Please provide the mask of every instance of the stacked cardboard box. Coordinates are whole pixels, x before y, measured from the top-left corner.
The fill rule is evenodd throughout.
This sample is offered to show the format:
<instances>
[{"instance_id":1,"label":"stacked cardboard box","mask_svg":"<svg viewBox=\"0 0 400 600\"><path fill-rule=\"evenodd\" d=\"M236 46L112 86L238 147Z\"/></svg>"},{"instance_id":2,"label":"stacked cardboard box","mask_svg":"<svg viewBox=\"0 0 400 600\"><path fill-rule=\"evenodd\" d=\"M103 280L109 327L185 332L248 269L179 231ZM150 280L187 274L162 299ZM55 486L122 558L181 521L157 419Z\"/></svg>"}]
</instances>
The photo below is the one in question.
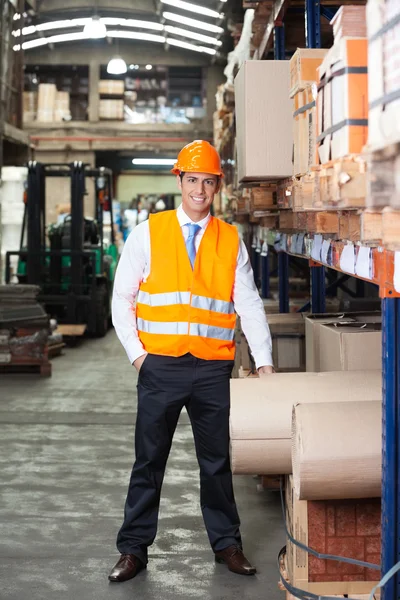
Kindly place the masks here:
<instances>
[{"instance_id":1,"label":"stacked cardboard box","mask_svg":"<svg viewBox=\"0 0 400 600\"><path fill-rule=\"evenodd\" d=\"M122 80L99 80L99 94L108 95L123 95L125 90L125 82Z\"/></svg>"},{"instance_id":2,"label":"stacked cardboard box","mask_svg":"<svg viewBox=\"0 0 400 600\"><path fill-rule=\"evenodd\" d=\"M317 552L342 556L380 565L381 537L381 499L300 501L294 491L292 475L286 479L286 518L289 531L295 539L310 547ZM288 578L292 586L321 596L366 594L370 592L380 577L379 571L340 562L323 560L313 557L287 539L287 561L286 565Z\"/></svg>"},{"instance_id":3,"label":"stacked cardboard box","mask_svg":"<svg viewBox=\"0 0 400 600\"><path fill-rule=\"evenodd\" d=\"M298 176L308 173L313 165L317 164L318 158L316 151L316 115L315 102L316 92L315 85L317 81L317 70L328 51L323 49L297 49L290 61L290 95L293 100L293 176Z\"/></svg>"},{"instance_id":4,"label":"stacked cardboard box","mask_svg":"<svg viewBox=\"0 0 400 600\"><path fill-rule=\"evenodd\" d=\"M344 37L361 37L365 38L367 36L366 13L365 6L351 5L342 5L337 12L331 22L333 29L335 42Z\"/></svg>"},{"instance_id":5,"label":"stacked cardboard box","mask_svg":"<svg viewBox=\"0 0 400 600\"><path fill-rule=\"evenodd\" d=\"M38 92L23 92L23 122L30 122L35 120L37 115L38 103Z\"/></svg>"},{"instance_id":6,"label":"stacked cardboard box","mask_svg":"<svg viewBox=\"0 0 400 600\"><path fill-rule=\"evenodd\" d=\"M265 184L259 187L255 187L251 189L250 204L250 211L267 210L272 208L276 206L276 184Z\"/></svg>"},{"instance_id":7,"label":"stacked cardboard box","mask_svg":"<svg viewBox=\"0 0 400 600\"><path fill-rule=\"evenodd\" d=\"M396 0L368 0L367 7L368 47L369 81L369 132L368 143L371 149L380 149L389 144L400 142L400 67L399 63L400 45L400 3Z\"/></svg>"},{"instance_id":8,"label":"stacked cardboard box","mask_svg":"<svg viewBox=\"0 0 400 600\"><path fill-rule=\"evenodd\" d=\"M124 116L124 100L117 100L103 99L99 101L99 115L100 119L123 120Z\"/></svg>"},{"instance_id":9,"label":"stacked cardboard box","mask_svg":"<svg viewBox=\"0 0 400 600\"><path fill-rule=\"evenodd\" d=\"M57 89L55 84L39 84L38 91L38 101L37 120L40 122L53 122L54 118L54 112L56 103Z\"/></svg>"},{"instance_id":10,"label":"stacked cardboard box","mask_svg":"<svg viewBox=\"0 0 400 600\"><path fill-rule=\"evenodd\" d=\"M355 313L317 314L307 316L305 320L306 350L306 371L311 372L318 372L326 370L342 370L341 364L347 367L350 364L354 365L353 358L354 353L357 361L365 355L364 350L360 350L360 344L366 344L371 340L372 358L375 369L381 369L381 364L379 361L380 351L379 340L381 337L381 331L374 331L375 335L367 337L361 338L357 335L354 339L356 342L355 352L348 353L344 348L344 344L347 344L348 339L343 343L340 334L340 328L335 332L327 332L323 340L321 335L322 329L325 325L334 324L354 324L358 326L365 324L381 324L381 316L380 312L359 312ZM331 363L329 355L330 351L334 356L335 362L335 366L340 366L337 369L333 368L333 357ZM333 345L323 349L323 342ZM328 342L325 340L328 334L330 338ZM361 370L366 369L362 365ZM361 335L360 331L356 332ZM346 368L344 370L352 370Z\"/></svg>"},{"instance_id":11,"label":"stacked cardboard box","mask_svg":"<svg viewBox=\"0 0 400 600\"><path fill-rule=\"evenodd\" d=\"M330 160L361 152L368 139L368 47L366 38L341 38L329 51L318 70L319 76L317 103L317 138L319 158L322 165Z\"/></svg>"},{"instance_id":12,"label":"stacked cardboard box","mask_svg":"<svg viewBox=\"0 0 400 600\"><path fill-rule=\"evenodd\" d=\"M237 141L237 166L239 182L277 179L292 176L292 148L293 138L291 121L292 113L291 102L289 96L289 61L268 61L254 60L244 62L235 79L235 102ZM278 144L270 143L274 140L279 140Z\"/></svg>"},{"instance_id":13,"label":"stacked cardboard box","mask_svg":"<svg viewBox=\"0 0 400 600\"><path fill-rule=\"evenodd\" d=\"M63 91L59 92L59 90L56 95L54 114L54 121L58 122L61 121L68 121L71 119L70 106L70 96L69 92Z\"/></svg>"}]
</instances>

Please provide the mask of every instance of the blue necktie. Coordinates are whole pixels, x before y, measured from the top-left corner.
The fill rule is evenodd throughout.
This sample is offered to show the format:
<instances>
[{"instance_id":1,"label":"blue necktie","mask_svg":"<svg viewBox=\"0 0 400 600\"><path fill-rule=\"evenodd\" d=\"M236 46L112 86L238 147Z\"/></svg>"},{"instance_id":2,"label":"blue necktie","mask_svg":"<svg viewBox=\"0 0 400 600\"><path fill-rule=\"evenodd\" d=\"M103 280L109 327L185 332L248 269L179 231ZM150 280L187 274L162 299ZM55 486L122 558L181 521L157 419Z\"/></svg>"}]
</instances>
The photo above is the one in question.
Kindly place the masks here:
<instances>
[{"instance_id":1,"label":"blue necktie","mask_svg":"<svg viewBox=\"0 0 400 600\"><path fill-rule=\"evenodd\" d=\"M200 225L188 223L187 226L189 230L189 234L186 240L186 246L189 258L193 269L196 256L195 237L197 233L201 228Z\"/></svg>"}]
</instances>

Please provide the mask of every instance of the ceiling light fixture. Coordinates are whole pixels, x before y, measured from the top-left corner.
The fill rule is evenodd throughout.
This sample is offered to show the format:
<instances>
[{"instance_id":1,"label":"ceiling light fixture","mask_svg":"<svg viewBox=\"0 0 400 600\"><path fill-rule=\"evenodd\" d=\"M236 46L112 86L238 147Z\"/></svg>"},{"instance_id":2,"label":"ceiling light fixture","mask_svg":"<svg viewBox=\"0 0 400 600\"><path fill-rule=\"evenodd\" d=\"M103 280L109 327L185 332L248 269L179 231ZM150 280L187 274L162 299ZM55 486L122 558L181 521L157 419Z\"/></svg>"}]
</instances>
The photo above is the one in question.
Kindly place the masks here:
<instances>
[{"instance_id":1,"label":"ceiling light fixture","mask_svg":"<svg viewBox=\"0 0 400 600\"><path fill-rule=\"evenodd\" d=\"M107 66L107 73L115 75L118 75L123 74L127 72L127 67L126 63L124 59L120 57L113 57L109 62Z\"/></svg>"},{"instance_id":2,"label":"ceiling light fixture","mask_svg":"<svg viewBox=\"0 0 400 600\"><path fill-rule=\"evenodd\" d=\"M220 19L218 18L223 18L224 15L214 10L201 6L197 5L181 0L161 0L162 3L178 8L182 10L185 10L210 17Z\"/></svg>"},{"instance_id":3,"label":"ceiling light fixture","mask_svg":"<svg viewBox=\"0 0 400 600\"><path fill-rule=\"evenodd\" d=\"M164 158L135 158L132 160L132 164L136 165L147 166L172 166L176 163L176 159Z\"/></svg>"},{"instance_id":4,"label":"ceiling light fixture","mask_svg":"<svg viewBox=\"0 0 400 600\"><path fill-rule=\"evenodd\" d=\"M146 70L152 70L153 66L151 64L147 64L145 67Z\"/></svg>"},{"instance_id":5,"label":"ceiling light fixture","mask_svg":"<svg viewBox=\"0 0 400 600\"><path fill-rule=\"evenodd\" d=\"M222 27L182 16L174 13L168 12L164 12L163 15L164 18L179 23L196 28L215 33L221 33L224 31Z\"/></svg>"},{"instance_id":6,"label":"ceiling light fixture","mask_svg":"<svg viewBox=\"0 0 400 600\"><path fill-rule=\"evenodd\" d=\"M137 28L150 29L158 31L163 31L163 26L162 24L150 21L143 21L134 19L112 18L107 17L100 20L106 25Z\"/></svg>"},{"instance_id":7,"label":"ceiling light fixture","mask_svg":"<svg viewBox=\"0 0 400 600\"><path fill-rule=\"evenodd\" d=\"M213 55L217 54L215 49L202 46L199 46L192 44L179 40L177 40L173 38L167 38L166 42L171 45L203 53L207 53L208 54Z\"/></svg>"},{"instance_id":8,"label":"ceiling light fixture","mask_svg":"<svg viewBox=\"0 0 400 600\"><path fill-rule=\"evenodd\" d=\"M76 19L70 19L40 23L36 25L27 26L22 29L22 36L30 35L38 31L48 31L65 28L84 26L84 27L92 22L92 18L78 18ZM132 19L114 18L107 18L100 18L100 23L106 26L114 26L129 27L143 29L150 29L156 31L163 31L163 25L159 23L148 21L144 21Z\"/></svg>"},{"instance_id":9,"label":"ceiling light fixture","mask_svg":"<svg viewBox=\"0 0 400 600\"><path fill-rule=\"evenodd\" d=\"M107 31L105 24L102 22L98 16L94 16L85 26L83 32L86 37L93 39L100 39L106 37Z\"/></svg>"},{"instance_id":10,"label":"ceiling light fixture","mask_svg":"<svg viewBox=\"0 0 400 600\"><path fill-rule=\"evenodd\" d=\"M189 30L188 30L173 26L167 25L164 28L166 32L176 35L193 39L214 45L218 46L222 46L222 41L212 37Z\"/></svg>"},{"instance_id":11,"label":"ceiling light fixture","mask_svg":"<svg viewBox=\"0 0 400 600\"><path fill-rule=\"evenodd\" d=\"M152 34L140 32L132 32L116 30L112 30L107 32L107 36L110 37L128 39L133 39L145 41L149 41L163 43L165 42L165 36L163 36Z\"/></svg>"}]
</instances>

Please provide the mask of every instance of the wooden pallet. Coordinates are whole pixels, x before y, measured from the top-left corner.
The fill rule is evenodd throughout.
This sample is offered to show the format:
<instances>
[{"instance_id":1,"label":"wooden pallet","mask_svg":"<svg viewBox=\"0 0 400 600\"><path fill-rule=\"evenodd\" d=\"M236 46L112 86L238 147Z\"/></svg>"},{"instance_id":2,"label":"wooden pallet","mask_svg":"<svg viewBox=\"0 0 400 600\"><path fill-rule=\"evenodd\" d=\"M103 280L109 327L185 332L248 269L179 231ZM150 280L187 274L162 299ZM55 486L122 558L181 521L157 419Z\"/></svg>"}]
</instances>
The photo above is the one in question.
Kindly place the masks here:
<instances>
[{"instance_id":1,"label":"wooden pallet","mask_svg":"<svg viewBox=\"0 0 400 600\"><path fill-rule=\"evenodd\" d=\"M49 345L48 350L48 358L51 359L60 356L62 353L63 348L67 345L61 341L60 343Z\"/></svg>"},{"instance_id":2,"label":"wooden pallet","mask_svg":"<svg viewBox=\"0 0 400 600\"><path fill-rule=\"evenodd\" d=\"M368 156L368 169L374 175L368 178L366 205L369 209L380 210L389 207L396 210L400 210L400 183L398 174L400 169L400 144L394 144L383 149L371 152Z\"/></svg>"},{"instance_id":3,"label":"wooden pallet","mask_svg":"<svg viewBox=\"0 0 400 600\"><path fill-rule=\"evenodd\" d=\"M0 374L37 374L43 377L51 377L52 373L52 366L50 362L38 362L34 363L12 362L13 363L4 364L0 365Z\"/></svg>"}]
</instances>

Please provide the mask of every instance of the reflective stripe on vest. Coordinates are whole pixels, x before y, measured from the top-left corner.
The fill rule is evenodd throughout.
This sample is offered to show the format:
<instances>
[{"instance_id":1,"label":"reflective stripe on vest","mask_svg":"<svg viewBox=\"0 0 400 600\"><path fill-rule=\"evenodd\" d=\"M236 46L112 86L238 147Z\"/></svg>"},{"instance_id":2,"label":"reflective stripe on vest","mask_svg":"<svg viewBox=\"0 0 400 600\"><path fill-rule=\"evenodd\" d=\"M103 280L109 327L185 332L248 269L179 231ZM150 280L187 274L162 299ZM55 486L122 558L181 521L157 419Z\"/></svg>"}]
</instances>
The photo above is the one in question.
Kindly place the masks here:
<instances>
[{"instance_id":1,"label":"reflective stripe on vest","mask_svg":"<svg viewBox=\"0 0 400 600\"><path fill-rule=\"evenodd\" d=\"M178 304L189 305L191 296L190 292L174 292L150 294L150 293L139 290L138 297L138 302L152 307L167 306ZM228 314L234 314L234 307L233 303L197 295L193 295L192 298L191 307Z\"/></svg>"},{"instance_id":2,"label":"reflective stripe on vest","mask_svg":"<svg viewBox=\"0 0 400 600\"><path fill-rule=\"evenodd\" d=\"M171 335L187 335L218 339L228 341L232 341L234 338L234 329L227 328L195 323L179 322L162 322L150 321L139 318L137 320L137 326L138 330L147 333L160 335L164 334Z\"/></svg>"}]
</instances>

